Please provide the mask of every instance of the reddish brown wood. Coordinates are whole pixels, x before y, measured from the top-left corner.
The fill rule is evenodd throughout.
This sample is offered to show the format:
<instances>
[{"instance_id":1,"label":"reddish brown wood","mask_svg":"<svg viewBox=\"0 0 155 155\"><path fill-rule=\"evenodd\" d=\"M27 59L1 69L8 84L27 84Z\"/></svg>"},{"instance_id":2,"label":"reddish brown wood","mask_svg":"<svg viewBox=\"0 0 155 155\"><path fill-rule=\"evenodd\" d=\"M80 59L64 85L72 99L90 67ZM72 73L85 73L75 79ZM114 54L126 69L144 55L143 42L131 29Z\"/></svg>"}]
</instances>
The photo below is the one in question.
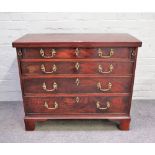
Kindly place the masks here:
<instances>
[{"instance_id":1,"label":"reddish brown wood","mask_svg":"<svg viewBox=\"0 0 155 155\"><path fill-rule=\"evenodd\" d=\"M47 78L45 79L58 78L65 78L63 77L70 78L85 78L89 77L94 78L101 78L105 77L106 79L106 77L109 78L111 77L116 78L130 78L133 76L131 75L108 75L106 74L103 76L103 74L58 74L60 75L56 74L54 75L33 75L21 76L21 79L24 80L34 79L38 78L36 79L40 79Z\"/></svg>"},{"instance_id":2,"label":"reddish brown wood","mask_svg":"<svg viewBox=\"0 0 155 155\"><path fill-rule=\"evenodd\" d=\"M28 79L24 80L23 84L24 86L24 93L46 93L50 94L59 93L104 93L108 92L115 93L129 93L131 90L131 84L130 86L131 81L131 77L124 78L120 77L115 78L111 77L105 77L93 78L93 81L91 77L79 78L79 85L77 86L76 82L77 78L69 78L63 77L65 78L60 78L56 77L58 78L45 78L37 79L39 78ZM97 83L100 82L101 84L101 88L104 89L108 89L108 87L109 81L112 85L110 90L106 91L102 91L97 88ZM49 88L49 90L53 89L53 85L55 81L57 85L57 89L54 91L47 91L43 89L43 83L45 83L48 90Z\"/></svg>"},{"instance_id":3,"label":"reddish brown wood","mask_svg":"<svg viewBox=\"0 0 155 155\"><path fill-rule=\"evenodd\" d=\"M72 48L66 47L68 48L54 48L56 52L54 56L50 59L69 59L86 59L91 58L93 59L98 58L106 60L106 58L101 58L99 55L98 48L78 48L79 52L77 57L75 52L76 50L76 48ZM22 58L27 59L43 59L45 60L50 58L45 58L41 56L40 51L42 49L44 50L45 56L51 56L51 52L53 48L51 46L50 48L26 48L22 49L22 54L23 52ZM131 55L131 48L119 48L113 47L115 48L110 47L110 48L102 47L101 49L103 56L109 56L110 52L110 51L112 48L114 52L111 58L123 58L130 59Z\"/></svg>"},{"instance_id":4,"label":"reddish brown wood","mask_svg":"<svg viewBox=\"0 0 155 155\"><path fill-rule=\"evenodd\" d=\"M134 62L133 73L131 85L131 91L130 98L130 102L129 100L130 105L129 108L130 106L129 111L131 109L131 105L133 92L134 82L135 77L136 65L138 52L138 48L135 48L134 53L135 51L134 58L135 61Z\"/></svg>"},{"instance_id":5,"label":"reddish brown wood","mask_svg":"<svg viewBox=\"0 0 155 155\"><path fill-rule=\"evenodd\" d=\"M103 115L96 114L94 115L90 114L84 115L86 114L79 114L81 115L76 114L72 115L73 114L67 115L63 115L65 114L59 115L44 115L32 114L34 115L29 114L29 116L25 116L24 120L25 124L25 130L29 131L33 131L35 128L35 124L36 122L45 121L53 119L71 119L69 120L74 119L72 120L77 119L105 119L114 120L114 122L117 117L121 123L125 123L123 124L119 124L118 127L120 130L124 130L125 131L129 130L130 117L124 114L115 114L111 115L107 114Z\"/></svg>"},{"instance_id":6,"label":"reddish brown wood","mask_svg":"<svg viewBox=\"0 0 155 155\"><path fill-rule=\"evenodd\" d=\"M33 118L25 116L24 120L25 126L25 130L27 131L31 131L35 130L36 121L37 122L38 122L42 121L40 122L45 121L48 119L42 118L41 119L39 118L34 117L36 118L31 117Z\"/></svg>"},{"instance_id":7,"label":"reddish brown wood","mask_svg":"<svg viewBox=\"0 0 155 155\"><path fill-rule=\"evenodd\" d=\"M129 130L130 126L130 121L132 120L128 119L123 119L118 121L120 121L120 125L119 123L118 127L121 131L122 130Z\"/></svg>"},{"instance_id":8,"label":"reddish brown wood","mask_svg":"<svg viewBox=\"0 0 155 155\"><path fill-rule=\"evenodd\" d=\"M81 61L74 60L68 62L60 60L58 61L51 60L51 62L46 62L42 61L38 62L23 62L21 63L22 67L22 71L23 75L46 75L65 74L94 74L94 73L102 75L131 75L133 70L133 62L115 62L111 61L107 62L101 61L88 61L86 62L85 60ZM80 67L79 67L78 71L75 67L75 66L78 61ZM102 68L102 72L104 73L101 73L99 69L99 64ZM55 65L56 67L56 71L53 71L53 66ZM113 68L111 72L108 71L110 71L110 67L112 64ZM42 70L42 65L44 66L45 70ZM110 73L107 73L108 72Z\"/></svg>"},{"instance_id":9,"label":"reddish brown wood","mask_svg":"<svg viewBox=\"0 0 155 155\"><path fill-rule=\"evenodd\" d=\"M75 93L71 94L61 93L48 94L42 93L35 93L37 94L31 93L27 93L26 92L25 97L39 97L41 96L42 98L47 97L74 97L79 96L83 97L88 96L88 97L95 96L130 96L131 93L101 93L103 94L99 93Z\"/></svg>"},{"instance_id":10,"label":"reddish brown wood","mask_svg":"<svg viewBox=\"0 0 155 155\"><path fill-rule=\"evenodd\" d=\"M122 130L128 130L130 122L130 111L132 96L138 48L142 43L135 38L127 34L38 34L34 35L27 35L13 43L13 47L17 47L17 53L23 100L24 100L25 118L25 129L31 131L35 129L35 122L40 121L44 121L50 119L106 119L117 120L120 122L119 127ZM51 66L55 64L57 67L57 71L53 74L44 74L40 68L43 63L47 71L51 71ZM106 74L102 74L98 72L98 65L102 65L103 71L108 71L109 64L112 64L114 68L113 72ZM55 48L56 52L53 58L43 58L40 54L40 49L44 50L46 56L51 54L50 50ZM56 82L58 86L57 90L53 92L46 92L41 85L45 82L48 89L53 89L53 82ZM103 55L108 56L111 49L114 49L114 54L109 58L99 58L98 48L102 48ZM109 81L112 85L112 89L106 92L101 92L97 87L97 82L101 82L102 89L108 88ZM59 109L49 109L43 105L46 101L49 107L55 107L54 102L57 101ZM107 106L107 101L110 101L110 107L104 110L97 107L96 102L99 101L101 108ZM78 62L80 66L78 70L75 69L75 63ZM78 57L75 53L75 50L78 46L79 52ZM78 77L80 84L77 87L75 81ZM79 97L79 102L76 102L76 97Z\"/></svg>"},{"instance_id":11,"label":"reddish brown wood","mask_svg":"<svg viewBox=\"0 0 155 155\"><path fill-rule=\"evenodd\" d=\"M37 122L33 119L26 119L25 117L24 121L25 125L25 130L29 131L33 131L35 128L35 122Z\"/></svg>"},{"instance_id":12,"label":"reddish brown wood","mask_svg":"<svg viewBox=\"0 0 155 155\"><path fill-rule=\"evenodd\" d=\"M89 114L98 113L102 114L111 113L125 113L127 114L129 110L129 106L128 99L129 101L129 96L122 97L116 96L111 97L95 96L88 97L88 96L79 97L79 102L76 101L76 100L78 96L74 97L65 97L41 98L36 97L30 98L32 97L26 97L24 98L25 108L26 113L31 113L57 114L73 114L82 113ZM58 105L58 108L56 109L46 109L48 108L44 106L45 102L48 104L49 108L51 108L55 107L54 104L56 101ZM98 101L101 107L102 108L108 107L107 106L107 102L109 102L110 106L109 108L103 110L103 109L99 109L96 104Z\"/></svg>"},{"instance_id":13,"label":"reddish brown wood","mask_svg":"<svg viewBox=\"0 0 155 155\"><path fill-rule=\"evenodd\" d=\"M13 47L56 47L98 47L102 46L107 47L137 47L142 45L142 42L137 39L134 37L128 34L110 34L106 33L108 34L28 34L13 42Z\"/></svg>"},{"instance_id":14,"label":"reddish brown wood","mask_svg":"<svg viewBox=\"0 0 155 155\"><path fill-rule=\"evenodd\" d=\"M104 114L95 114L97 113L91 114L75 114L77 115L73 114L60 114L62 115L55 114L45 115L41 114L37 114L33 113L33 114L30 113L24 117L27 119L31 119L34 120L43 121L55 119L57 120L58 119L74 119L72 120L77 119L89 119L87 120L92 119L107 119L115 121L119 121L125 119L130 119L130 116L127 114L123 114L125 113L119 114L119 113L117 114L113 113L115 114L111 114L107 113L103 115Z\"/></svg>"},{"instance_id":15,"label":"reddish brown wood","mask_svg":"<svg viewBox=\"0 0 155 155\"><path fill-rule=\"evenodd\" d=\"M55 114L51 115L44 115L32 114L34 115L29 114L29 116L25 116L24 120L25 124L25 129L28 131L33 131L35 128L35 123L37 122L49 120L54 119L71 119L69 120L74 119L72 120L77 119L107 119L111 120L116 121L116 117L117 118L120 124L118 126L119 129L122 130L126 131L129 130L130 126L130 116L129 116L125 114L112 114L114 115L108 114L103 114L105 115L97 114L93 114L95 115L90 114L84 115L86 114L80 114L80 115L78 114L74 115L76 114L65 115L63 114L59 115Z\"/></svg>"},{"instance_id":16,"label":"reddish brown wood","mask_svg":"<svg viewBox=\"0 0 155 155\"><path fill-rule=\"evenodd\" d=\"M78 59L72 58L74 59L70 58L72 59L25 59L23 58L19 61L24 62L61 62L59 61L68 62L72 62L76 60L79 62L84 62L82 61L89 62L99 62L97 61L106 62L108 63L109 62L114 62L112 61L118 62L122 62L120 63L127 62L127 63L132 62L132 63L134 62L133 58L132 60L130 55L130 58L131 59L123 58L124 59L120 58L115 58L101 59L97 58L93 59L88 58L86 59ZM129 54L131 55L131 53Z\"/></svg>"}]
</instances>

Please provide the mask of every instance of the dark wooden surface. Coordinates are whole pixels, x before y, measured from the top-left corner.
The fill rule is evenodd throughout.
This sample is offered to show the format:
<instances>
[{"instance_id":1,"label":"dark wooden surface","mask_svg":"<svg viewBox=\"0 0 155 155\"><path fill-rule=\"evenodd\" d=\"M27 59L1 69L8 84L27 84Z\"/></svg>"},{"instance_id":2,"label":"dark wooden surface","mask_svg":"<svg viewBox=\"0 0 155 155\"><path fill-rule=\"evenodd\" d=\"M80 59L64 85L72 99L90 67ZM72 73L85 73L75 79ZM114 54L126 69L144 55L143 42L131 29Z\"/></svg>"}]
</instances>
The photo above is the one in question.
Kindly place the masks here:
<instances>
[{"instance_id":1,"label":"dark wooden surface","mask_svg":"<svg viewBox=\"0 0 155 155\"><path fill-rule=\"evenodd\" d=\"M114 113L120 114L122 113L127 114L128 112L129 100L129 96L123 96L125 97L119 96L115 96L111 97L107 96L106 97L100 96L93 96L93 95L90 97L87 96L79 97L79 102L76 101L76 97L63 97L43 98L34 97L34 98L29 97L25 97L24 100L26 109L26 113L30 113L47 114L60 114L58 115L65 114L86 114L101 113L99 114ZM44 105L44 104L46 101L49 107L49 108L53 108L55 106L54 103L57 102L58 106L58 108L56 109L47 109ZM107 106L107 100L110 104L110 108L104 109L98 109L96 105L97 102L99 102L101 108L106 108Z\"/></svg>"},{"instance_id":2,"label":"dark wooden surface","mask_svg":"<svg viewBox=\"0 0 155 155\"><path fill-rule=\"evenodd\" d=\"M35 129L35 121L45 121L49 119L110 119L119 121L118 127L122 130L128 130L130 122L130 113L133 89L134 80L138 47L141 46L141 42L128 34L51 34L41 34L31 35L29 34L14 42L12 46L17 47L17 54L19 67L19 71L25 114L25 129L31 131ZM49 92L43 89L43 83L45 83L48 89L53 89L53 83L57 82L57 88L55 91ZM102 89L107 89L109 81L113 86L107 91L102 91L97 88L97 83L100 82ZM102 65L102 71L108 72L110 68L109 67L110 65L114 66L112 72L108 73L100 73L97 66ZM56 71L52 73L46 73L41 69L41 65L44 65L46 72L51 72L55 64L57 68ZM58 107L53 109L49 109L45 106L45 101L50 108L55 107L55 101L58 105ZM52 58L51 56L51 51L53 48L56 52ZM99 57L99 48L101 48L101 52L104 57ZM103 110L107 105L107 102L111 103L109 108ZM42 49L46 57L41 56L40 51ZM78 61L79 69L77 70L75 66ZM99 102L101 109L97 106L97 100ZM80 81L78 86L76 82L77 78ZM111 55L110 55L111 49L115 52ZM78 55L76 55L76 50L78 46ZM75 100L78 96L79 101Z\"/></svg>"},{"instance_id":3,"label":"dark wooden surface","mask_svg":"<svg viewBox=\"0 0 155 155\"><path fill-rule=\"evenodd\" d=\"M24 94L29 93L46 93L50 94L57 93L97 93L104 93L108 92L115 93L127 93L131 92L131 77L121 78L105 77L93 78L93 81L90 76L88 77L82 78L78 78L80 82L79 81L79 85L77 87L76 80L77 78L65 78L67 77L59 78L39 78L41 79L35 78L31 79L27 79L23 81L24 85ZM50 92L47 91L42 88L42 86L45 81L45 83L47 87L47 89L53 89L53 84L55 81L58 86L57 90ZM108 87L109 81L112 85L111 90L103 92L101 91L97 88L97 83L101 81L101 85L102 89L108 89Z\"/></svg>"},{"instance_id":4,"label":"dark wooden surface","mask_svg":"<svg viewBox=\"0 0 155 155\"><path fill-rule=\"evenodd\" d=\"M140 41L134 37L128 34L28 34L13 42L13 47L56 47L93 47L104 46L109 47L107 46L114 47L134 47L141 46L141 41Z\"/></svg>"},{"instance_id":5,"label":"dark wooden surface","mask_svg":"<svg viewBox=\"0 0 155 155\"><path fill-rule=\"evenodd\" d=\"M77 48L79 49L79 53L77 57L75 52L76 50L76 48L54 48L50 47L52 48L27 48L22 49L23 54L22 57L22 58L27 59L46 59L42 57L40 53L40 50L43 49L45 56L51 56L51 50L54 49L55 49L56 53L53 57L52 60L55 59L95 59L99 58L104 59L100 57L98 52L99 48ZM112 58L123 58L130 59L131 57L131 48L115 48L117 47L111 48L107 48L103 47L102 49L101 47L102 55L104 56L108 56L110 54L110 50L113 49L114 53L111 57Z\"/></svg>"},{"instance_id":6,"label":"dark wooden surface","mask_svg":"<svg viewBox=\"0 0 155 155\"><path fill-rule=\"evenodd\" d=\"M67 62L62 60L58 61L51 60L47 62L44 61L34 62L33 61L29 62L23 62L21 63L22 67L22 71L23 75L46 75L65 74L94 74L94 73L102 75L132 75L133 67L133 62L115 62L111 61L107 62L101 61L102 60L96 62L88 61L79 61L75 60L69 61ZM75 67L75 66L78 61L80 67L79 67L78 71ZM56 71L53 71L53 67L55 64L56 68ZM100 72L99 67L100 64L102 68L102 72ZM41 69L41 66L44 65L45 71ZM110 71L110 67L112 64L113 68L111 72L108 71Z\"/></svg>"}]
</instances>

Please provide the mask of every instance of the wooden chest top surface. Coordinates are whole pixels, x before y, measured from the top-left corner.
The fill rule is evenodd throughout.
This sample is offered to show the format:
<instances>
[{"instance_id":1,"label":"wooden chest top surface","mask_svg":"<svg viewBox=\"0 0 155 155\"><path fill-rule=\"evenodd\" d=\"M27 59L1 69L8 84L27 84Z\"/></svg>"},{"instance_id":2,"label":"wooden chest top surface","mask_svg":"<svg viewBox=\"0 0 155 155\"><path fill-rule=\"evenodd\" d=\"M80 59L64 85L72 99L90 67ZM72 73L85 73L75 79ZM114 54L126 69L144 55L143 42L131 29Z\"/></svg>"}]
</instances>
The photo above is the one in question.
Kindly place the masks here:
<instances>
[{"instance_id":1,"label":"wooden chest top surface","mask_svg":"<svg viewBox=\"0 0 155 155\"><path fill-rule=\"evenodd\" d=\"M134 37L128 34L117 34L112 33L98 34L93 33L91 34L73 34L69 33L71 34L27 34L22 37L18 39L12 43L13 47L56 47L69 47L67 46L74 47L95 47L102 46L106 47L110 46L117 47L138 47L142 45L142 42Z\"/></svg>"}]
</instances>

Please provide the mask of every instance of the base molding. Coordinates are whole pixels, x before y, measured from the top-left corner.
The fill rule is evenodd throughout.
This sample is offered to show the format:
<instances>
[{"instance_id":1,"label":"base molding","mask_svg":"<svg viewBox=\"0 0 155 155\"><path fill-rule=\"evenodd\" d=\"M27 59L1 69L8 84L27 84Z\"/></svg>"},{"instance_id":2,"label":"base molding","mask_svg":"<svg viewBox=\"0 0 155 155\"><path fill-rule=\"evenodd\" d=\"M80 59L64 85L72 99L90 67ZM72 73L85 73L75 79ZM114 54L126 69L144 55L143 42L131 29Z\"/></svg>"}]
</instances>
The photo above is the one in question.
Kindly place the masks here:
<instances>
[{"instance_id":1,"label":"base molding","mask_svg":"<svg viewBox=\"0 0 155 155\"><path fill-rule=\"evenodd\" d=\"M60 119L61 120L66 120L68 119L73 120L78 119L76 120L85 119L99 119L103 120L101 119L106 119L114 121L118 122L117 123L117 125L120 130L125 130L123 131L129 130L130 126L130 122L131 120L130 116L126 115L92 115L94 114L88 115L88 114L86 115L51 115L53 116L49 115L28 115L24 117L25 129L27 131L31 131L35 130L35 123L38 122L43 121Z\"/></svg>"}]
</instances>

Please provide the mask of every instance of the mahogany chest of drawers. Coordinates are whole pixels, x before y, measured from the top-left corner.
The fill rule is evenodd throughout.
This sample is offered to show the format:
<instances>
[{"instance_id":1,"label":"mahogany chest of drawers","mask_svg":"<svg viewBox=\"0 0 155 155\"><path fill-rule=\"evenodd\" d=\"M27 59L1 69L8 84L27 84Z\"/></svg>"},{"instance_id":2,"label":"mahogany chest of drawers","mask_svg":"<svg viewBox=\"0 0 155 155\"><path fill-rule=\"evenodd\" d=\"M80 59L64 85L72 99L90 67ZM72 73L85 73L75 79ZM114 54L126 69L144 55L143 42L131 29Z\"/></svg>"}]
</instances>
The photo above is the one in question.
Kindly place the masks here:
<instances>
[{"instance_id":1,"label":"mahogany chest of drawers","mask_svg":"<svg viewBox=\"0 0 155 155\"><path fill-rule=\"evenodd\" d=\"M24 121L26 130L35 130L35 122L40 121L45 121L51 119L108 119L116 121L118 123L118 127L122 130L128 130L130 122L130 112L136 63L138 49L142 44L142 42L128 34L28 34L13 42L13 47L16 47L19 68L19 72L25 113Z\"/></svg>"}]
</instances>

